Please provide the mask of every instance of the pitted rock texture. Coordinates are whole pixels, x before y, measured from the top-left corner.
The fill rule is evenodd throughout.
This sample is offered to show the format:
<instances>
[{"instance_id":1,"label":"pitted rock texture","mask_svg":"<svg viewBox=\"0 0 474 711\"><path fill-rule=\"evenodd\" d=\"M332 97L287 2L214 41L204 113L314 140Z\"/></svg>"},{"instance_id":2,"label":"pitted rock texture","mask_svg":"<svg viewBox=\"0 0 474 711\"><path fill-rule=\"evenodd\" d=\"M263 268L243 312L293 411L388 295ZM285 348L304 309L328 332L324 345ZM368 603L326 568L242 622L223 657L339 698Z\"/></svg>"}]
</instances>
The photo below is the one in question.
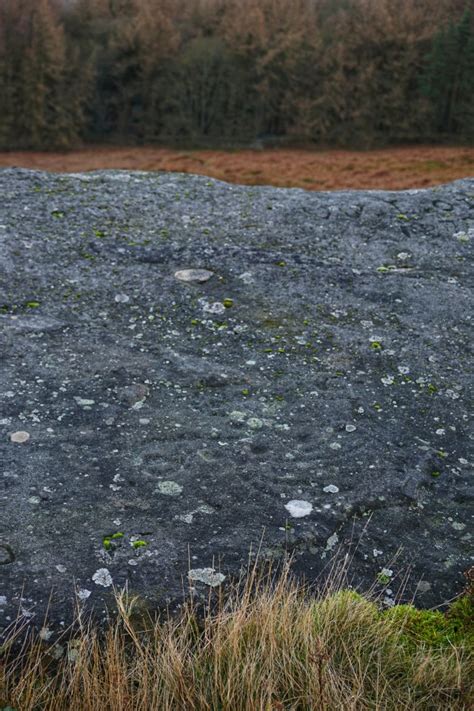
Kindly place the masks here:
<instances>
[{"instance_id":1,"label":"pitted rock texture","mask_svg":"<svg viewBox=\"0 0 474 711\"><path fill-rule=\"evenodd\" d=\"M64 176L17 170L0 171L1 504L0 533L0 625L6 626L20 610L39 624L53 589L52 623L67 622L72 613L75 589L79 603L100 616L111 600L113 587L127 584L154 606L180 601L190 579L200 595L208 591L202 575L188 576L188 570L214 570L212 581L226 585L260 544L262 558L277 558L292 551L295 569L314 581L338 549L352 552L351 582L382 587L389 605L409 568L405 599L416 591L419 605L439 604L462 590L462 572L472 564L471 444L468 416L473 339L471 250L474 237L474 179L421 191L317 193L261 187L241 187L190 175L111 172ZM207 269L213 278L186 282L175 277L176 271Z\"/></svg>"}]
</instances>

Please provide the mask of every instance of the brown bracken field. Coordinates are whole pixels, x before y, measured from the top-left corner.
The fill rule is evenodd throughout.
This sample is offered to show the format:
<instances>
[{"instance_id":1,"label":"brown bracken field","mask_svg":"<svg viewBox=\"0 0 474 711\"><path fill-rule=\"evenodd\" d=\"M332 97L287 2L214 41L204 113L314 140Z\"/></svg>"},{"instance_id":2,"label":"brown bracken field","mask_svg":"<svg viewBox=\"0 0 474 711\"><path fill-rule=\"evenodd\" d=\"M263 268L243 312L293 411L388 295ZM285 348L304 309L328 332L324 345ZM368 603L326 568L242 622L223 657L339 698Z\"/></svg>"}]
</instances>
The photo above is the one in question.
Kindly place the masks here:
<instances>
[{"instance_id":1,"label":"brown bracken field","mask_svg":"<svg viewBox=\"0 0 474 711\"><path fill-rule=\"evenodd\" d=\"M312 190L361 189L403 189L427 187L474 175L474 147L434 147L430 146L402 147L365 151L302 149L228 150L183 150L159 147L121 147L89 146L77 150L62 152L36 152L28 151L0 153L0 167L19 167L58 172L78 172L108 169L185 172L205 175L229 182L251 185L271 185L285 187L297 187Z\"/></svg>"}]
</instances>

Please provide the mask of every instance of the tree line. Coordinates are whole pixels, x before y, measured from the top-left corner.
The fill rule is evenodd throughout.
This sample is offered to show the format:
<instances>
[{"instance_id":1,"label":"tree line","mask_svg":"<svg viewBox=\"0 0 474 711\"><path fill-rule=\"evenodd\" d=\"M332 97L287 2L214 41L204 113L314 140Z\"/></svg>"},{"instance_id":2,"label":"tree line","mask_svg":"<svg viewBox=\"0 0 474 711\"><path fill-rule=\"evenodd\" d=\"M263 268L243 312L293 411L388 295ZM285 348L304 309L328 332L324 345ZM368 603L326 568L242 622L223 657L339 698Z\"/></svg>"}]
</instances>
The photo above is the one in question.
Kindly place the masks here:
<instances>
[{"instance_id":1,"label":"tree line","mask_svg":"<svg viewBox=\"0 0 474 711\"><path fill-rule=\"evenodd\" d=\"M156 142L235 145L281 141L304 141L328 145L367 146L386 143L473 139L474 135L474 0L0 0L0 148L36 148L69 147L85 141L106 141L142 144Z\"/></svg>"}]
</instances>

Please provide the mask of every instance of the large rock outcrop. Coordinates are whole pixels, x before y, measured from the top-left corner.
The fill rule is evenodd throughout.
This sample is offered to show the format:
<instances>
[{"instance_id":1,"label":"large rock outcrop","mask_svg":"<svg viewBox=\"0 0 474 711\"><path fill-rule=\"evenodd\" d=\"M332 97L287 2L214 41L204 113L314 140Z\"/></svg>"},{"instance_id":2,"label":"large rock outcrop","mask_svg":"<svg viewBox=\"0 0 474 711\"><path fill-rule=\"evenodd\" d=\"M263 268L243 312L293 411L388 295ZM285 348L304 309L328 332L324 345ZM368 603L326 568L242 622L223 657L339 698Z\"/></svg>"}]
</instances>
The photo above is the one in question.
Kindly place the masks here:
<instances>
[{"instance_id":1,"label":"large rock outcrop","mask_svg":"<svg viewBox=\"0 0 474 711\"><path fill-rule=\"evenodd\" d=\"M314 580L337 550L352 550L351 581L388 587L387 601L394 598L407 570L411 572L404 596L416 592L420 605L441 603L462 589L462 572L472 563L469 495L472 455L468 423L468 390L472 357L474 303L469 258L474 236L474 179L420 191L315 193L262 187L241 187L191 175L108 172L67 176L7 169L0 173L0 401L1 505L0 534L0 625L8 624L19 609L39 622L53 589L52 623L66 622L72 614L74 591L83 605L101 612L110 600L112 584L141 592L152 605L179 601L189 573L198 594L222 583L247 563L250 547L271 559L293 551L295 568Z\"/></svg>"}]
</instances>

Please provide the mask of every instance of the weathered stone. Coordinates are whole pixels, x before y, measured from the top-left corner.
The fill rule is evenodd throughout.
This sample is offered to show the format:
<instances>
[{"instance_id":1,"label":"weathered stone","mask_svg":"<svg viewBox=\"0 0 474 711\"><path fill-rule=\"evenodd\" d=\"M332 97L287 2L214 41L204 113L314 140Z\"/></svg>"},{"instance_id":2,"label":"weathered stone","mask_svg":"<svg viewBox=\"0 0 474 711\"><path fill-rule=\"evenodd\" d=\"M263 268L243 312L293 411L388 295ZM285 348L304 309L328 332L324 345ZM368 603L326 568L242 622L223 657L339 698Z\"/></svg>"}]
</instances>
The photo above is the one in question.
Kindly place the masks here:
<instances>
[{"instance_id":1,"label":"weathered stone","mask_svg":"<svg viewBox=\"0 0 474 711\"><path fill-rule=\"evenodd\" d=\"M175 278L181 281L188 282L205 283L213 276L213 272L203 269L187 269L183 270L175 271Z\"/></svg>"},{"instance_id":2,"label":"weathered stone","mask_svg":"<svg viewBox=\"0 0 474 711\"><path fill-rule=\"evenodd\" d=\"M472 434L468 428L473 302L472 287L473 179L423 191L322 193L229 185L192 175L109 172L70 176L6 169L0 173L0 278L0 527L1 627L8 624L21 606L40 628L53 589L48 626L55 633L72 613L75 588L82 606L104 617L112 599L112 588L126 584L156 606L181 602L189 571L218 567L227 578L239 573L259 544L280 556L286 548L293 556L295 571L314 581L335 553L354 543L353 582L378 586L383 568L393 571L390 587L398 590L398 576L411 567L406 598L417 592L423 605L440 604L463 589L463 572L472 562ZM220 276L186 288L173 274L188 264L206 264ZM31 436L26 445L12 444L11 433L27 431ZM50 211L59 209L65 217L54 220ZM194 594L208 597L201 584Z\"/></svg>"},{"instance_id":3,"label":"weathered stone","mask_svg":"<svg viewBox=\"0 0 474 711\"><path fill-rule=\"evenodd\" d=\"M11 442L16 443L25 443L30 439L30 435L28 432L24 431L16 431L18 432L11 433L10 438Z\"/></svg>"}]
</instances>

